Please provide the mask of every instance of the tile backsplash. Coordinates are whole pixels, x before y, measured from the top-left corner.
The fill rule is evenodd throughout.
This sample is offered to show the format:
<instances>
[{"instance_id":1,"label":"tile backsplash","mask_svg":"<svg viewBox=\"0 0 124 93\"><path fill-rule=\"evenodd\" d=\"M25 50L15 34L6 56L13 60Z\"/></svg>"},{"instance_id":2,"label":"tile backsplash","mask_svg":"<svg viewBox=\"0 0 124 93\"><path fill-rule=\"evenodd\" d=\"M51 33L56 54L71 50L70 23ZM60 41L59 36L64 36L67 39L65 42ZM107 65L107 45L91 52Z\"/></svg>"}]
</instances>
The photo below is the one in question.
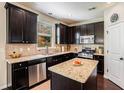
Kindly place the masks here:
<instances>
[{"instance_id":1,"label":"tile backsplash","mask_svg":"<svg viewBox=\"0 0 124 93\"><path fill-rule=\"evenodd\" d=\"M6 58L10 58L10 56L8 56L14 52L21 54L22 58L24 56L27 56L39 54L45 54L46 53L46 49L45 48L41 49L37 48L37 44L6 44ZM97 44L91 45L75 45L77 44L68 45L64 44L66 45L57 45L53 48L47 48L49 49L49 53L54 53L63 51L62 47L63 49L64 47L64 51L73 51L78 52L82 50L82 48L89 47L92 49L94 49L100 47L104 47L104 45L95 45Z\"/></svg>"},{"instance_id":2,"label":"tile backsplash","mask_svg":"<svg viewBox=\"0 0 124 93\"><path fill-rule=\"evenodd\" d=\"M41 49L38 49L36 44L6 44L6 58L10 58L10 56L8 56L14 52L21 54L21 56L28 56L38 54L45 54L46 53L46 49L45 48ZM53 48L49 48L49 52L54 52L59 51L55 48L57 47Z\"/></svg>"},{"instance_id":3,"label":"tile backsplash","mask_svg":"<svg viewBox=\"0 0 124 93\"><path fill-rule=\"evenodd\" d=\"M87 45L79 45L73 44L75 45L70 45L70 51L78 51L78 52L87 47L93 49L100 48L98 47L103 47L104 50L104 45L96 44L89 45L91 44Z\"/></svg>"}]
</instances>

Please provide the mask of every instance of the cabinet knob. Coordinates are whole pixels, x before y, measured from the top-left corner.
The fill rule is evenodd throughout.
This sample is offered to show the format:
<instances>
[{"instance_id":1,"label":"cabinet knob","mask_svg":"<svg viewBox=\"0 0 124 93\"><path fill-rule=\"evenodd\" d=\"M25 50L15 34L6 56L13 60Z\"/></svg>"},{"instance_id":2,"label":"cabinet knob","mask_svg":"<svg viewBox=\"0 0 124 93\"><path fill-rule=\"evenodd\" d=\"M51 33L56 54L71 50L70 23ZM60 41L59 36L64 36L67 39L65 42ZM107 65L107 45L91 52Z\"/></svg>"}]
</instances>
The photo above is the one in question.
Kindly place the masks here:
<instances>
[{"instance_id":1,"label":"cabinet knob","mask_svg":"<svg viewBox=\"0 0 124 93\"><path fill-rule=\"evenodd\" d=\"M19 64L19 66L22 66L22 64Z\"/></svg>"},{"instance_id":2,"label":"cabinet knob","mask_svg":"<svg viewBox=\"0 0 124 93\"><path fill-rule=\"evenodd\" d=\"M121 57L120 60L124 60L124 58Z\"/></svg>"},{"instance_id":3,"label":"cabinet knob","mask_svg":"<svg viewBox=\"0 0 124 93\"><path fill-rule=\"evenodd\" d=\"M28 41L25 42L28 43Z\"/></svg>"},{"instance_id":4,"label":"cabinet knob","mask_svg":"<svg viewBox=\"0 0 124 93\"><path fill-rule=\"evenodd\" d=\"M28 67L24 68L27 69L27 68Z\"/></svg>"}]
</instances>

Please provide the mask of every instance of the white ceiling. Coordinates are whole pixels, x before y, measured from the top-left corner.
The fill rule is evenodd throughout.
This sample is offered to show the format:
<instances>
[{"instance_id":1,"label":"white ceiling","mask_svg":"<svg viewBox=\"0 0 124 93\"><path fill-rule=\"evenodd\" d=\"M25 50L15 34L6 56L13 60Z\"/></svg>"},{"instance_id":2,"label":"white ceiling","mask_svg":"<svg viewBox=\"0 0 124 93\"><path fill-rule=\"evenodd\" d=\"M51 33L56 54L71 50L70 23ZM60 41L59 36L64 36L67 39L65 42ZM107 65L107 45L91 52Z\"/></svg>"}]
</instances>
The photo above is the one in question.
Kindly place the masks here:
<instances>
[{"instance_id":1,"label":"white ceiling","mask_svg":"<svg viewBox=\"0 0 124 93\"><path fill-rule=\"evenodd\" d=\"M28 7L32 8L45 14L46 15L50 16L54 18L56 18L68 24L71 24L76 23L82 21L88 20L90 19L103 17L104 11L104 10L113 5L113 3L107 4L108 3L98 2L23 2L25 3L20 3ZM90 8L93 8L91 7L96 7L96 9L91 11L87 10ZM52 13L52 15L47 14L49 13Z\"/></svg>"}]
</instances>

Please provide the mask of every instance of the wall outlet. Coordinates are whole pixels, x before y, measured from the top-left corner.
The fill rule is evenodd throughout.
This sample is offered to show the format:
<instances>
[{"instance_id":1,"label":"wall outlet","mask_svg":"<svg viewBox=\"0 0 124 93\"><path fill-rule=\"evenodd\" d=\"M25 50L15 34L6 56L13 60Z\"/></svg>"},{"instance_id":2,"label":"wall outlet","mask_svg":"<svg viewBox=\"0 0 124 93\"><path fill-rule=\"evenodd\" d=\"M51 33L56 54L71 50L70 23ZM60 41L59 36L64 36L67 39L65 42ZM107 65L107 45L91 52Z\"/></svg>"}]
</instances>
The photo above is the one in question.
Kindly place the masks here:
<instances>
[{"instance_id":1,"label":"wall outlet","mask_svg":"<svg viewBox=\"0 0 124 93\"><path fill-rule=\"evenodd\" d=\"M30 48L27 48L28 51L30 51Z\"/></svg>"},{"instance_id":2,"label":"wall outlet","mask_svg":"<svg viewBox=\"0 0 124 93\"><path fill-rule=\"evenodd\" d=\"M23 48L20 48L20 52L23 52Z\"/></svg>"}]
</instances>

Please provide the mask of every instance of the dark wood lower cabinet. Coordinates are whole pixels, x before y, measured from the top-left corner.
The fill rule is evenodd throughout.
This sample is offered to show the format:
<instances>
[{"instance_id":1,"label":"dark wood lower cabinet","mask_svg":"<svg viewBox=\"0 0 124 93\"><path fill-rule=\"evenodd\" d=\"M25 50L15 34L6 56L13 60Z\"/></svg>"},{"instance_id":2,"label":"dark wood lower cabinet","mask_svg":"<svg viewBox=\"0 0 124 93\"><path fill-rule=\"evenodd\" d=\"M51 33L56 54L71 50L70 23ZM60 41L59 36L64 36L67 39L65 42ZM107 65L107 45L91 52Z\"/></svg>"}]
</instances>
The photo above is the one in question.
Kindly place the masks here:
<instances>
[{"instance_id":1,"label":"dark wood lower cabinet","mask_svg":"<svg viewBox=\"0 0 124 93\"><path fill-rule=\"evenodd\" d=\"M7 74L8 74L7 78L8 76L7 80L8 79L7 81L8 87L11 87L9 84L10 83L12 83L12 88L14 90L28 89L30 88L29 84L29 80L30 74L29 76L30 66L33 65L39 64L44 61L46 62L46 67L47 65L46 69L47 71L46 75L47 73L47 79L51 78L51 75L49 71L48 72L48 67L58 64L62 62L64 62L73 58L76 57L76 54L72 53L66 53L68 54L64 54L50 57L45 58L41 60L42 59L37 59L30 61L21 62L17 63L11 65L11 64L9 65L8 63L8 68L10 65L10 70L9 68ZM11 77L10 75L11 73Z\"/></svg>"},{"instance_id":2,"label":"dark wood lower cabinet","mask_svg":"<svg viewBox=\"0 0 124 93\"><path fill-rule=\"evenodd\" d=\"M98 60L99 62L97 66L97 73L102 74L103 76L104 72L104 56L100 55L94 55L94 60Z\"/></svg>"},{"instance_id":3,"label":"dark wood lower cabinet","mask_svg":"<svg viewBox=\"0 0 124 93\"><path fill-rule=\"evenodd\" d=\"M60 55L49 57L47 57L47 78L50 79L51 77L50 70L49 72L48 67L61 63L71 59L77 57L77 54L75 53L68 53L66 54Z\"/></svg>"},{"instance_id":4,"label":"dark wood lower cabinet","mask_svg":"<svg viewBox=\"0 0 124 93\"><path fill-rule=\"evenodd\" d=\"M81 83L66 77L56 73L52 72L51 73L51 89L54 90L97 90L97 69L95 69L90 76L86 82L87 83Z\"/></svg>"},{"instance_id":5,"label":"dark wood lower cabinet","mask_svg":"<svg viewBox=\"0 0 124 93\"><path fill-rule=\"evenodd\" d=\"M23 89L28 89L29 84L28 81L28 67L24 67L17 69L13 69L12 74L12 89L18 89L16 90Z\"/></svg>"}]
</instances>

